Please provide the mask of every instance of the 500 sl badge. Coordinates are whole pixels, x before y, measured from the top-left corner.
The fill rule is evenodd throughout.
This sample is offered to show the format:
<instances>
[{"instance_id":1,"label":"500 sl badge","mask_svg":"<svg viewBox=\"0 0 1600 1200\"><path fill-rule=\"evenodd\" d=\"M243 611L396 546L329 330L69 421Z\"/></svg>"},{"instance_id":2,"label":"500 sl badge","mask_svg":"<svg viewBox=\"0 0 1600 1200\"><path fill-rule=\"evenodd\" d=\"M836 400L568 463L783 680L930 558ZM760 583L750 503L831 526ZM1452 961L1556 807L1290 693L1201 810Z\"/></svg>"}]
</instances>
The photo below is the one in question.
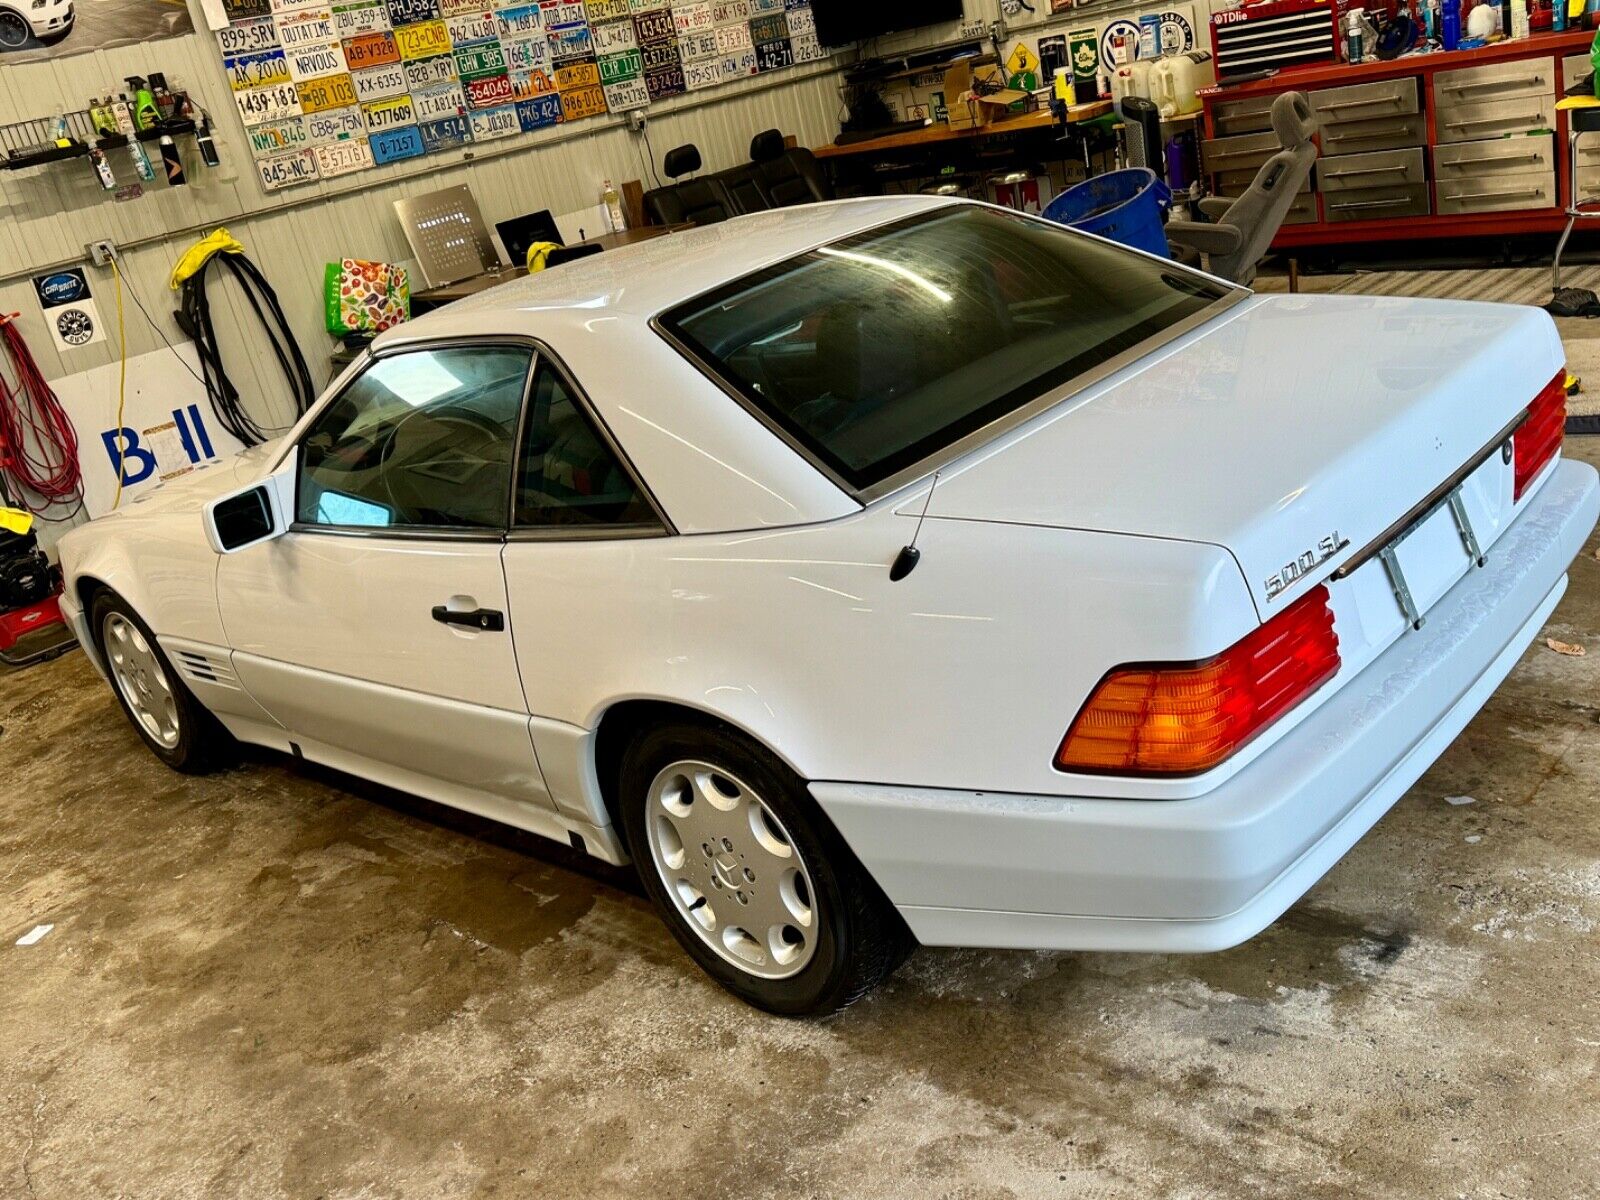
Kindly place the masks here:
<instances>
[{"instance_id":1,"label":"500 sl badge","mask_svg":"<svg viewBox=\"0 0 1600 1200\"><path fill-rule=\"evenodd\" d=\"M1316 546L1303 552L1265 580L1266 597L1271 600L1289 588L1311 570L1338 553L1350 544L1348 538L1342 538L1336 530L1320 539Z\"/></svg>"}]
</instances>

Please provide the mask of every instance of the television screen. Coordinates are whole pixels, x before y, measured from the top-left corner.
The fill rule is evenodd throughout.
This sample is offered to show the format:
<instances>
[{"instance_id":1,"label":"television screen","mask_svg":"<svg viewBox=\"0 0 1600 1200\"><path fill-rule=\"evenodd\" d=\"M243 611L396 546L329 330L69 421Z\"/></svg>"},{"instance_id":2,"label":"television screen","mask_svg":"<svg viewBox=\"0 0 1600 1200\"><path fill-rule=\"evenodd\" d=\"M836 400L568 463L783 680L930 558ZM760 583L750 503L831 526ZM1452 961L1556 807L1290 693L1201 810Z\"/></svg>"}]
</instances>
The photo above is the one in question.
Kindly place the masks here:
<instances>
[{"instance_id":1,"label":"television screen","mask_svg":"<svg viewBox=\"0 0 1600 1200\"><path fill-rule=\"evenodd\" d=\"M893 32L963 19L963 0L811 0L818 39L823 45L835 47Z\"/></svg>"}]
</instances>

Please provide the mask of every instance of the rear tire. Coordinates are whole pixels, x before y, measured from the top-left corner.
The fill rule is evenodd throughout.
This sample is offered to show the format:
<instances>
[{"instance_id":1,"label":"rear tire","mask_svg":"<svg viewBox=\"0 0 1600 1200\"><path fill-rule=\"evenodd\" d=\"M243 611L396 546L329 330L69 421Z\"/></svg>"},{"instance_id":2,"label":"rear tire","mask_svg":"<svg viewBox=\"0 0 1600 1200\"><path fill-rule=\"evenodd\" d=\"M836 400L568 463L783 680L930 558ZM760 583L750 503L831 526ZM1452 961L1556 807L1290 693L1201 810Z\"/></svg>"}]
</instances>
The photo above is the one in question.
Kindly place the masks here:
<instances>
[{"instance_id":1,"label":"rear tire","mask_svg":"<svg viewBox=\"0 0 1600 1200\"><path fill-rule=\"evenodd\" d=\"M238 743L185 685L146 624L123 598L108 589L97 592L89 604L90 625L101 659L112 682L112 689L130 723L151 751L172 769L188 774L205 774L232 763L237 755Z\"/></svg>"},{"instance_id":2,"label":"rear tire","mask_svg":"<svg viewBox=\"0 0 1600 1200\"><path fill-rule=\"evenodd\" d=\"M730 992L758 1008L784 1016L822 1015L842 1009L870 991L899 965L915 946L901 918L812 800L802 781L763 746L726 727L685 722L643 731L623 754L619 782L620 816L641 882L679 942L703 970Z\"/></svg>"}]
</instances>

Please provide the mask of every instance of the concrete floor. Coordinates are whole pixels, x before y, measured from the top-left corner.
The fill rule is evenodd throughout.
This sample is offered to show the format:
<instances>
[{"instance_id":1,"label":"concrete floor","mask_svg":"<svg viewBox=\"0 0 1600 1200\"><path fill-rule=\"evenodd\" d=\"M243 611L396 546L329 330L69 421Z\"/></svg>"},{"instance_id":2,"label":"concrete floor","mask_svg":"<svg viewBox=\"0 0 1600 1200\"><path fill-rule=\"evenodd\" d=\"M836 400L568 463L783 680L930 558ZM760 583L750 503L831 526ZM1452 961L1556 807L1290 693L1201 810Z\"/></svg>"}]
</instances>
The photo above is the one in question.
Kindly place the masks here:
<instances>
[{"instance_id":1,"label":"concrete floor","mask_svg":"<svg viewBox=\"0 0 1600 1200\"><path fill-rule=\"evenodd\" d=\"M1201 958L922 950L877 994L828 1023L783 1022L742 1007L700 977L622 874L587 868L566 850L272 757L204 781L171 774L144 750L80 655L0 679L0 1197L74 1197L741 1197L1539 1197L1600 1195L1600 808L1600 566L1590 545L1548 633L1590 647L1588 658L1561 657L1539 643L1444 758L1319 886L1262 936L1231 952ZM1569 454L1600 461L1600 438L1569 442ZM45 921L55 929L31 947L12 943Z\"/></svg>"}]
</instances>

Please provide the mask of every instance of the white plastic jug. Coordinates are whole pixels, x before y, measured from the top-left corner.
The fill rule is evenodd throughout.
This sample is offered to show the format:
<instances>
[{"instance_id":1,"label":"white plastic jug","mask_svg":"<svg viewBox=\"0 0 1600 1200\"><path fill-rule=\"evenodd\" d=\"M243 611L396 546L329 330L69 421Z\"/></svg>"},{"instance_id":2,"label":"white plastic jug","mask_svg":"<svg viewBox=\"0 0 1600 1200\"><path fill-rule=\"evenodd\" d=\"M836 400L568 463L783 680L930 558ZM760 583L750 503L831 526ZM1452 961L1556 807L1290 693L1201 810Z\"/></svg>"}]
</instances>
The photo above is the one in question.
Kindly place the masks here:
<instances>
[{"instance_id":1,"label":"white plastic jug","mask_svg":"<svg viewBox=\"0 0 1600 1200\"><path fill-rule=\"evenodd\" d=\"M1112 78L1112 96L1114 104L1129 96L1150 99L1150 79L1154 60L1136 59L1130 62L1118 66Z\"/></svg>"},{"instance_id":2,"label":"white plastic jug","mask_svg":"<svg viewBox=\"0 0 1600 1200\"><path fill-rule=\"evenodd\" d=\"M1162 119L1169 119L1199 111L1203 106L1196 89L1210 83L1205 65L1209 60L1209 54L1192 52L1159 59L1150 70L1148 86L1150 99L1157 104Z\"/></svg>"}]
</instances>

